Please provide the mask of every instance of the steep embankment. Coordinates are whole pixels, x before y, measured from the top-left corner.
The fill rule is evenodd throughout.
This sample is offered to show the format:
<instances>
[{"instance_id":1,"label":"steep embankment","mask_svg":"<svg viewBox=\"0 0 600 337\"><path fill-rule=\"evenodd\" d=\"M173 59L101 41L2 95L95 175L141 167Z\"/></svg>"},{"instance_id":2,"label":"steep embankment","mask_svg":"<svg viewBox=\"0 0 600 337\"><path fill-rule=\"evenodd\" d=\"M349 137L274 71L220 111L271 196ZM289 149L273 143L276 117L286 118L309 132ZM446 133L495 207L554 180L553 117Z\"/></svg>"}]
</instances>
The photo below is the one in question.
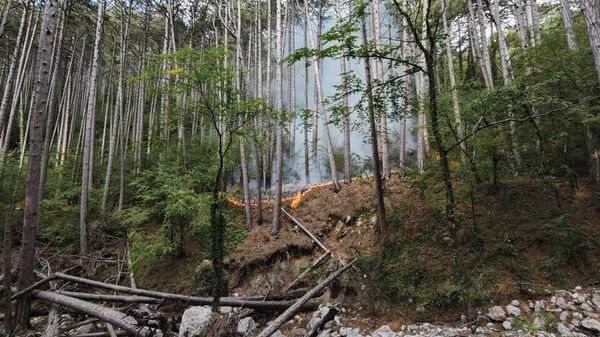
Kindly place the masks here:
<instances>
[{"instance_id":1,"label":"steep embankment","mask_svg":"<svg viewBox=\"0 0 600 337\"><path fill-rule=\"evenodd\" d=\"M361 261L358 267L338 282L323 296L321 300L339 302L356 316L369 317L368 323L356 323L372 330L385 323L396 326L410 322L456 321L463 313L469 317L475 317L478 309L484 310L493 302L509 302L515 298L525 301L534 300L554 289L597 285L600 280L600 188L581 184L576 190L565 184L552 185L542 181L520 180L505 182L496 189L483 188L470 191L467 186L457 184L458 215L457 242L452 242L443 214L442 187L428 181L393 178L388 182L386 192L386 207L390 238L383 255L377 238L374 213L374 196L371 179L356 179L336 193L326 186L314 189L303 195L297 207L290 208L290 200L284 207L332 251L332 257L309 273L295 288L308 288L343 261L356 257ZM271 209L266 204L264 213L265 223L250 230L243 241L231 250L226 258L230 292L244 295L279 294L324 252L284 215L279 237L270 236ZM207 256L205 248L192 241L187 243L188 256L177 261L167 258L156 265L166 273L141 278L144 286L188 293L192 291L194 270ZM242 213L243 209L232 205L230 211Z\"/></svg>"}]
</instances>

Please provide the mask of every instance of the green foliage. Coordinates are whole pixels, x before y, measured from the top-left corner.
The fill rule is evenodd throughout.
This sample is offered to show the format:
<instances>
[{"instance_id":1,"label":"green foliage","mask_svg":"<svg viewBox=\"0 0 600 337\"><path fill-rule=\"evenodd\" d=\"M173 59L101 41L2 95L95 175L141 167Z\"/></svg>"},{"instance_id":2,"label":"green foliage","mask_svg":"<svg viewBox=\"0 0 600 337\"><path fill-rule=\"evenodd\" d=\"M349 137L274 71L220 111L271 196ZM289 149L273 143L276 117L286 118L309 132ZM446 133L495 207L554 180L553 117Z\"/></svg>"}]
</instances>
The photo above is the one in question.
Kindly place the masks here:
<instances>
[{"instance_id":1,"label":"green foliage","mask_svg":"<svg viewBox=\"0 0 600 337\"><path fill-rule=\"evenodd\" d=\"M174 251L174 247L166 238L166 236L159 233L157 235L147 234L140 231L133 231L129 233L130 251L130 255L132 267L135 270L145 263L151 263L155 261L159 258L168 254L170 254Z\"/></svg>"},{"instance_id":2,"label":"green foliage","mask_svg":"<svg viewBox=\"0 0 600 337\"><path fill-rule=\"evenodd\" d=\"M465 290L462 286L455 284L450 283L446 283L439 286L432 300L432 304L437 307L443 309L447 309L461 307L464 305L466 296Z\"/></svg>"},{"instance_id":3,"label":"green foliage","mask_svg":"<svg viewBox=\"0 0 600 337\"><path fill-rule=\"evenodd\" d=\"M591 243L589 239L578 229L568 224L566 221L568 214L564 214L542 225L540 229L541 239L550 244L554 250L554 257L556 260L564 263L569 262L574 262L580 260L586 250L590 247Z\"/></svg>"}]
</instances>

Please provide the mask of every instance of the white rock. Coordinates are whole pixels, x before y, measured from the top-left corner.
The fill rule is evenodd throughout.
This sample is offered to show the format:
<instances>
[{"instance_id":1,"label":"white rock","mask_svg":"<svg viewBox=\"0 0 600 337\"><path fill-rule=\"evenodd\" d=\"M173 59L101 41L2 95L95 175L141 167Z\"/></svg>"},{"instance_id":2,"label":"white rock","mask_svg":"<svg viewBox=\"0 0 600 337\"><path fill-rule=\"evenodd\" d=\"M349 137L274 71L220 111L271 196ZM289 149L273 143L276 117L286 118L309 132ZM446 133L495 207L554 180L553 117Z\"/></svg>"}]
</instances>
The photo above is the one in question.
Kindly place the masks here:
<instances>
[{"instance_id":1,"label":"white rock","mask_svg":"<svg viewBox=\"0 0 600 337\"><path fill-rule=\"evenodd\" d=\"M582 303L580 306L583 311L588 311L590 312L594 310L590 305L586 303Z\"/></svg>"},{"instance_id":2,"label":"white rock","mask_svg":"<svg viewBox=\"0 0 600 337\"><path fill-rule=\"evenodd\" d=\"M308 323L307 328L308 330L312 329L318 325L321 320L321 318L319 317L312 317Z\"/></svg>"},{"instance_id":3,"label":"white rock","mask_svg":"<svg viewBox=\"0 0 600 337\"><path fill-rule=\"evenodd\" d=\"M577 291L581 291L582 289L582 287L580 286L576 286L575 289Z\"/></svg>"},{"instance_id":4,"label":"white rock","mask_svg":"<svg viewBox=\"0 0 600 337\"><path fill-rule=\"evenodd\" d=\"M546 324L546 320L543 317L539 316L537 318L536 316L533 322L533 325L538 329L542 329L544 328Z\"/></svg>"},{"instance_id":5,"label":"white rock","mask_svg":"<svg viewBox=\"0 0 600 337\"><path fill-rule=\"evenodd\" d=\"M252 317L247 317L240 320L237 325L237 332L245 336L247 336L254 332L256 330L257 326L256 322L254 321Z\"/></svg>"},{"instance_id":6,"label":"white rock","mask_svg":"<svg viewBox=\"0 0 600 337\"><path fill-rule=\"evenodd\" d=\"M564 336L567 335L568 335L572 332L571 331L568 327L561 323L558 323L557 325L557 329L560 334Z\"/></svg>"},{"instance_id":7,"label":"white rock","mask_svg":"<svg viewBox=\"0 0 600 337\"><path fill-rule=\"evenodd\" d=\"M326 306L324 306L319 309L320 316L323 317L328 313L329 313L330 309L330 307Z\"/></svg>"},{"instance_id":8,"label":"white rock","mask_svg":"<svg viewBox=\"0 0 600 337\"><path fill-rule=\"evenodd\" d=\"M372 333L371 336L374 337L395 337L398 335L387 325L383 325Z\"/></svg>"},{"instance_id":9,"label":"white rock","mask_svg":"<svg viewBox=\"0 0 600 337\"><path fill-rule=\"evenodd\" d=\"M581 321L581 325L585 328L596 332L600 332L600 321L596 320L597 319L589 318L590 317L586 318Z\"/></svg>"},{"instance_id":10,"label":"white rock","mask_svg":"<svg viewBox=\"0 0 600 337\"><path fill-rule=\"evenodd\" d=\"M561 321L565 321L569 318L570 312L568 311L564 311L560 313L560 317L559 315Z\"/></svg>"},{"instance_id":11,"label":"white rock","mask_svg":"<svg viewBox=\"0 0 600 337\"><path fill-rule=\"evenodd\" d=\"M505 330L512 330L512 322L508 320L507 320L503 322L502 325Z\"/></svg>"},{"instance_id":12,"label":"white rock","mask_svg":"<svg viewBox=\"0 0 600 337\"><path fill-rule=\"evenodd\" d=\"M340 336L347 337L362 337L364 336L360 333L360 329L358 328L351 328L344 327L340 328Z\"/></svg>"},{"instance_id":13,"label":"white rock","mask_svg":"<svg viewBox=\"0 0 600 337\"><path fill-rule=\"evenodd\" d=\"M592 297L592 303L596 306L599 311L600 309L600 293L594 293Z\"/></svg>"},{"instance_id":14,"label":"white rock","mask_svg":"<svg viewBox=\"0 0 600 337\"><path fill-rule=\"evenodd\" d=\"M521 314L521 309L517 306L515 306L511 304L506 306L506 311L508 314L509 315L516 317L520 316Z\"/></svg>"},{"instance_id":15,"label":"white rock","mask_svg":"<svg viewBox=\"0 0 600 337\"><path fill-rule=\"evenodd\" d=\"M567 302L564 297L560 296L561 297L557 297L556 301L556 305L561 308L565 310L569 309L568 303Z\"/></svg>"},{"instance_id":16,"label":"white rock","mask_svg":"<svg viewBox=\"0 0 600 337\"><path fill-rule=\"evenodd\" d=\"M184 311L181 322L178 337L192 337L200 335L209 327L212 322L213 313L210 307L206 306L193 306Z\"/></svg>"},{"instance_id":17,"label":"white rock","mask_svg":"<svg viewBox=\"0 0 600 337\"><path fill-rule=\"evenodd\" d=\"M219 309L220 313L225 314L230 314L233 310L233 308L228 306L223 306L219 307Z\"/></svg>"},{"instance_id":18,"label":"white rock","mask_svg":"<svg viewBox=\"0 0 600 337\"><path fill-rule=\"evenodd\" d=\"M488 314L487 315L491 320L500 322L501 321L502 321L506 318L506 314L504 310L501 306L494 306L488 310Z\"/></svg>"},{"instance_id":19,"label":"white rock","mask_svg":"<svg viewBox=\"0 0 600 337\"><path fill-rule=\"evenodd\" d=\"M571 320L571 324L575 326L576 327L580 327L581 325L581 323L579 319L574 318Z\"/></svg>"},{"instance_id":20,"label":"white rock","mask_svg":"<svg viewBox=\"0 0 600 337\"><path fill-rule=\"evenodd\" d=\"M491 322L488 322L486 325L487 328L491 329L495 327L495 324Z\"/></svg>"},{"instance_id":21,"label":"white rock","mask_svg":"<svg viewBox=\"0 0 600 337\"><path fill-rule=\"evenodd\" d=\"M577 319L579 320L583 319L583 315L579 312L573 312L572 316Z\"/></svg>"},{"instance_id":22,"label":"white rock","mask_svg":"<svg viewBox=\"0 0 600 337\"><path fill-rule=\"evenodd\" d=\"M521 303L517 300L515 299L513 300L512 300L510 304L514 306L517 306L517 308L520 304Z\"/></svg>"},{"instance_id":23,"label":"white rock","mask_svg":"<svg viewBox=\"0 0 600 337\"><path fill-rule=\"evenodd\" d=\"M322 331L316 336L319 337L331 337L331 333L330 330L327 329Z\"/></svg>"}]
</instances>

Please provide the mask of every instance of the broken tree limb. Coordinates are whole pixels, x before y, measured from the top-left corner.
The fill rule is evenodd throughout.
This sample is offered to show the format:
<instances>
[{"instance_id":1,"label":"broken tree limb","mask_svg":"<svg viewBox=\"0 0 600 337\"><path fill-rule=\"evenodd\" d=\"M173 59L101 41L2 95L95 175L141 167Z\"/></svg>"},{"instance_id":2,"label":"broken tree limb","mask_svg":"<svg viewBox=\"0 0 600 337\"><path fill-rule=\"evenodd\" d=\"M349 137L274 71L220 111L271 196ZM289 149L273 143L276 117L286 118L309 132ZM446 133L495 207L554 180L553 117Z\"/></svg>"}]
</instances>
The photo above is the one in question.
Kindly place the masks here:
<instances>
[{"instance_id":1,"label":"broken tree limb","mask_svg":"<svg viewBox=\"0 0 600 337\"><path fill-rule=\"evenodd\" d=\"M318 265L328 257L331 255L331 251L327 251L327 252L323 254L308 268L292 282L286 287L284 291L287 292L300 282L307 275Z\"/></svg>"},{"instance_id":2,"label":"broken tree limb","mask_svg":"<svg viewBox=\"0 0 600 337\"><path fill-rule=\"evenodd\" d=\"M74 310L87 315L95 317L105 322L109 323L122 329L135 336L148 336L150 331L147 327L138 327L137 322L126 314L99 305L63 295L55 292L33 290L32 295L36 298L48 301Z\"/></svg>"},{"instance_id":3,"label":"broken tree limb","mask_svg":"<svg viewBox=\"0 0 600 337\"><path fill-rule=\"evenodd\" d=\"M70 337L111 337L110 333L108 331L106 332L97 332L80 334L74 335ZM126 336L129 334L125 331L116 331L116 335L119 336Z\"/></svg>"},{"instance_id":4,"label":"broken tree limb","mask_svg":"<svg viewBox=\"0 0 600 337\"><path fill-rule=\"evenodd\" d=\"M309 291L279 316L274 320L269 323L269 325L256 337L269 337L287 321L307 302L314 296L328 285L343 273L352 267L357 261L356 259L351 261L344 266L333 273L320 283Z\"/></svg>"},{"instance_id":5,"label":"broken tree limb","mask_svg":"<svg viewBox=\"0 0 600 337\"><path fill-rule=\"evenodd\" d=\"M50 305L50 309L45 329L42 337L54 337L59 335L60 321L59 306L55 304Z\"/></svg>"},{"instance_id":6,"label":"broken tree limb","mask_svg":"<svg viewBox=\"0 0 600 337\"><path fill-rule=\"evenodd\" d=\"M13 301L27 294L37 288L57 278L54 274L52 274L39 281L34 283L26 288L16 293L11 297L11 301Z\"/></svg>"},{"instance_id":7,"label":"broken tree limb","mask_svg":"<svg viewBox=\"0 0 600 337\"><path fill-rule=\"evenodd\" d=\"M329 252L329 249L313 234L303 225L295 218L282 207L281 208L282 212L285 214L297 225L314 241L326 252Z\"/></svg>"},{"instance_id":8,"label":"broken tree limb","mask_svg":"<svg viewBox=\"0 0 600 337\"><path fill-rule=\"evenodd\" d=\"M338 310L335 306L331 305L327 307L329 309L325 315L322 318L310 331L305 334L305 337L315 337L324 327L326 323L334 319L338 312Z\"/></svg>"},{"instance_id":9,"label":"broken tree limb","mask_svg":"<svg viewBox=\"0 0 600 337\"><path fill-rule=\"evenodd\" d=\"M56 276L61 279L104 289L113 290L118 292L160 299L167 301L176 301L194 305L213 305L213 297L201 297L185 295L131 288L78 277L61 273L55 273ZM296 302L292 300L284 301L253 301L243 300L233 297L222 297L219 302L221 306L242 307L254 309L282 309L287 308ZM315 304L308 303L303 309L310 309L315 307Z\"/></svg>"}]
</instances>

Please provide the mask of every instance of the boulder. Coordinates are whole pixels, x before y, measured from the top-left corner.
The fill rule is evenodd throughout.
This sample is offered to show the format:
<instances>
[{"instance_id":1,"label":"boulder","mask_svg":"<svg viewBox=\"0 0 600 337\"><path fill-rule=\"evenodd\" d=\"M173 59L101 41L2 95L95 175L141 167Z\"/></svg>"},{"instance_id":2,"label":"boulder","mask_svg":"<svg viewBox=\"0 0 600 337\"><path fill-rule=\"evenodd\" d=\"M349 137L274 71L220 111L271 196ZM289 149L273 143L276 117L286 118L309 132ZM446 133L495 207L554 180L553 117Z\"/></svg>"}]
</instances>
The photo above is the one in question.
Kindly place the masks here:
<instances>
[{"instance_id":1,"label":"boulder","mask_svg":"<svg viewBox=\"0 0 600 337\"><path fill-rule=\"evenodd\" d=\"M252 317L245 317L238 322L236 331L244 336L248 336L256 330L257 326L256 322L254 321Z\"/></svg>"},{"instance_id":2,"label":"boulder","mask_svg":"<svg viewBox=\"0 0 600 337\"><path fill-rule=\"evenodd\" d=\"M581 321L581 326L589 330L597 332L600 332L600 321L596 320L597 319L589 318L589 317L582 320Z\"/></svg>"},{"instance_id":3,"label":"boulder","mask_svg":"<svg viewBox=\"0 0 600 337\"><path fill-rule=\"evenodd\" d=\"M372 333L372 337L395 337L398 335L387 325L383 325Z\"/></svg>"},{"instance_id":4,"label":"boulder","mask_svg":"<svg viewBox=\"0 0 600 337\"><path fill-rule=\"evenodd\" d=\"M212 322L213 318L213 313L210 307L206 306L194 306L185 310L183 314L181 322L178 337L191 337L200 336L204 331L208 329Z\"/></svg>"},{"instance_id":5,"label":"boulder","mask_svg":"<svg viewBox=\"0 0 600 337\"><path fill-rule=\"evenodd\" d=\"M501 306L495 306L491 308L488 311L487 315L491 320L499 322L502 321L506 318L506 314L504 310Z\"/></svg>"}]
</instances>

